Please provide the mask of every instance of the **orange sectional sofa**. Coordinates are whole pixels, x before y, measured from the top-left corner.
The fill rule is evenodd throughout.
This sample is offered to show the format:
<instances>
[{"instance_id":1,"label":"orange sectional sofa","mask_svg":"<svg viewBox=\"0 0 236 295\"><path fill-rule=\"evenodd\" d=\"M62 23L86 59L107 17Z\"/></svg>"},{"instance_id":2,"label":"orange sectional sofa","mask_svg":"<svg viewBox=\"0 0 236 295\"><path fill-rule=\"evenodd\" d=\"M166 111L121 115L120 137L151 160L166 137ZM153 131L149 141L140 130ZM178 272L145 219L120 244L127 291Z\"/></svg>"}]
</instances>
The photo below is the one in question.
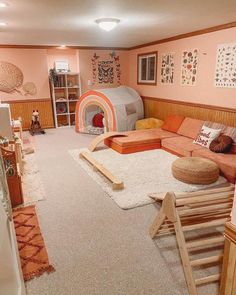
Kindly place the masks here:
<instances>
[{"instance_id":1,"label":"orange sectional sofa","mask_svg":"<svg viewBox=\"0 0 236 295\"><path fill-rule=\"evenodd\" d=\"M160 148L180 156L196 156L210 159L217 163L222 173L230 182L234 183L236 179L236 128L224 126L219 124L215 129L221 127L223 133L228 134L233 138L234 144L231 152L226 154L220 153L215 153L206 148L192 142L196 138L202 127L207 122L200 120L194 119L186 117L186 118L178 116L170 116L161 128L129 131L124 133L127 137L117 137L106 139L104 142L107 146L115 150L120 153L125 154Z\"/></svg>"}]
</instances>

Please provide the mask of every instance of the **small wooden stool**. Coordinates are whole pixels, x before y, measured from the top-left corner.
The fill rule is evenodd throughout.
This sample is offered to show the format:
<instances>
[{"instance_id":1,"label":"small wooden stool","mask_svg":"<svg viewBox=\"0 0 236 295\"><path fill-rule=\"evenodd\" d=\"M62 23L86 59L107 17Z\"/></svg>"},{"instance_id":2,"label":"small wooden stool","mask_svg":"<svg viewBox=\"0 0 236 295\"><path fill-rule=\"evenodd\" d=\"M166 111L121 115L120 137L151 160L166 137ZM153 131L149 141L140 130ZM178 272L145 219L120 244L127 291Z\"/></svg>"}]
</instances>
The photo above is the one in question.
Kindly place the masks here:
<instances>
[{"instance_id":1,"label":"small wooden stool","mask_svg":"<svg viewBox=\"0 0 236 295\"><path fill-rule=\"evenodd\" d=\"M219 169L216 163L208 159L199 157L185 157L177 159L173 162L172 167L172 173L175 178L185 183L192 184L207 184L214 183L219 177Z\"/></svg>"}]
</instances>

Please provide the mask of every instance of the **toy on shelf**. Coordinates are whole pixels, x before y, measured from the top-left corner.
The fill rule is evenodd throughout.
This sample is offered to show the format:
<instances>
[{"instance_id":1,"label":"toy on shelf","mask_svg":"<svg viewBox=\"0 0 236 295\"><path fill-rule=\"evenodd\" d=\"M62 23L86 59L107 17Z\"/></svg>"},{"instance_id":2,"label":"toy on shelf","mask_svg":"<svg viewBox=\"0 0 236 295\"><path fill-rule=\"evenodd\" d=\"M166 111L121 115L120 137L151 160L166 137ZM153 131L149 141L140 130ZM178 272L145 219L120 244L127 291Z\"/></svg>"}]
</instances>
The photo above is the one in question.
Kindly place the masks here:
<instances>
[{"instance_id":1,"label":"toy on shelf","mask_svg":"<svg viewBox=\"0 0 236 295\"><path fill-rule=\"evenodd\" d=\"M38 110L33 110L31 123L30 130L29 130L31 135L38 134L45 134L45 132L41 127L39 119L39 114Z\"/></svg>"}]
</instances>

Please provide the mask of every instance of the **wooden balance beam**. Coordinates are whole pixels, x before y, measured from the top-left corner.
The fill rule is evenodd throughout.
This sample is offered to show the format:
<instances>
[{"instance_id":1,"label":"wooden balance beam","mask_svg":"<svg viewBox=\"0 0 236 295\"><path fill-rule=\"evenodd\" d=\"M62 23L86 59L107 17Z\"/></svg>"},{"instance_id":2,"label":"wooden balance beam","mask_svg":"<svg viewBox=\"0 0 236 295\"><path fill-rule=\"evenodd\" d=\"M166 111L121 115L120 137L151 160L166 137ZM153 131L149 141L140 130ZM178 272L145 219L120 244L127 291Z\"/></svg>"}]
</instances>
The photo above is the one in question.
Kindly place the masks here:
<instances>
[{"instance_id":1,"label":"wooden balance beam","mask_svg":"<svg viewBox=\"0 0 236 295\"><path fill-rule=\"evenodd\" d=\"M113 190L120 190L124 188L124 184L120 179L115 176L106 168L100 163L95 159L93 157L91 154L85 151L82 151L80 154L80 158L82 158L86 159L89 163L93 165L94 168L102 173L106 178L112 182L112 186Z\"/></svg>"},{"instance_id":2,"label":"wooden balance beam","mask_svg":"<svg viewBox=\"0 0 236 295\"><path fill-rule=\"evenodd\" d=\"M162 203L162 206L158 214L154 220L149 230L149 233L152 239L159 236L171 234L175 234L180 254L188 290L190 295L197 295L197 286L208 283L219 281L221 274L219 273L200 278L195 279L193 271L195 267L204 266L204 268L217 264L222 264L224 240L223 232L220 232L218 226L224 226L225 223L230 220L230 215L232 208L235 186L231 185L227 187L212 189L184 194L176 196L173 192L167 193ZM209 252L211 247L221 246L222 250L220 254L197 259L190 260L189 252L193 249L200 251ZM198 237L197 239L185 241L185 232L204 229L211 229L213 236L205 238Z\"/></svg>"}]
</instances>

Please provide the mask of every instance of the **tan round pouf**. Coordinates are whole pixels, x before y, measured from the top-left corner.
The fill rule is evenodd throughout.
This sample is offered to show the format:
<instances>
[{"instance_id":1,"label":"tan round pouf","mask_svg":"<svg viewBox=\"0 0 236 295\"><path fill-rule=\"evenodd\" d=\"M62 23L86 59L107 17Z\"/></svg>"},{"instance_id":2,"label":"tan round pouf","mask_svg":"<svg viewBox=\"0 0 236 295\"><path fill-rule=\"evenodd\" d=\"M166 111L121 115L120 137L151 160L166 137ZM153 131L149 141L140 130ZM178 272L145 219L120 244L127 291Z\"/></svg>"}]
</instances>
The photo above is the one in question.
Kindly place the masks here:
<instances>
[{"instance_id":1,"label":"tan round pouf","mask_svg":"<svg viewBox=\"0 0 236 295\"><path fill-rule=\"evenodd\" d=\"M208 159L203 158L199 157L185 157L175 160L172 164L172 173L175 178L183 182L190 184L209 184L215 182L219 177L219 169L216 163Z\"/></svg>"}]
</instances>

